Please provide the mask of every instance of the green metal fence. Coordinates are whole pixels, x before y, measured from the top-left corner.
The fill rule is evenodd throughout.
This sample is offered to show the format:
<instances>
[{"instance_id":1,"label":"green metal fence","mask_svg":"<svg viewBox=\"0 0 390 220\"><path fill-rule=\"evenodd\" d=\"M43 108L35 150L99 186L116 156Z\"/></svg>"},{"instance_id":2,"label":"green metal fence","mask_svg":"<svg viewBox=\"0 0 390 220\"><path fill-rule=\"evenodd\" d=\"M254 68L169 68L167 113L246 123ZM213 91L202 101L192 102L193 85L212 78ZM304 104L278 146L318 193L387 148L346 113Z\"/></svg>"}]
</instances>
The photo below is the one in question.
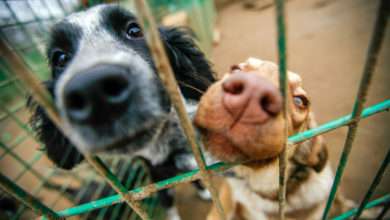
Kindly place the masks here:
<instances>
[{"instance_id":1,"label":"green metal fence","mask_svg":"<svg viewBox=\"0 0 390 220\"><path fill-rule=\"evenodd\" d=\"M49 26L58 19L85 6L76 1L54 1L49 4L42 0L40 10L45 9L47 13L37 12L37 8L28 1L8 1L0 2L0 6L7 15L0 15L7 18L0 21L0 66L0 125L4 125L0 139L0 165L4 167L4 163L15 165L10 171L0 175L0 194L18 202L16 214L7 217L12 219L33 218L32 212L44 219L61 219L72 216L78 216L95 219L116 219L125 218L160 219L163 213L158 204L158 198L155 193L179 184L201 179L211 193L214 202L218 208L221 219L226 219L218 198L218 193L210 177L236 165L219 162L211 165L206 165L200 149L202 144L195 137L194 129L187 115L157 31L154 19L148 6L144 0L134 0L134 4L145 33L149 47L153 49L153 56L161 79L169 93L199 167L200 168L159 182L151 183L146 166L141 159L125 163L120 160L103 160L95 156L84 155L89 165L95 170L85 169L77 172L65 173L53 167L46 168L44 153L35 149L45 147L28 140L34 139L31 128L26 125L27 119L24 107L25 98L28 93L45 108L52 121L68 136L71 132L63 128L60 118L47 91L40 84L39 79L47 79L48 73L45 63L43 50ZM328 202L323 215L323 219L328 219L328 214L336 194L360 120L390 109L390 99L363 109L363 107L382 43L390 9L389 1L381 0L367 55L367 57L352 113L319 126L315 128L286 138L286 145L300 142L341 127L348 126L348 133ZM390 150L386 156L358 208L342 214L334 219L347 219L351 217L358 219L363 210L376 206L386 204L378 217L382 219L390 205L390 193L370 202L370 198L385 172L390 159ZM276 0L276 21L278 28L278 41L281 91L284 98L284 107L288 101L286 94L286 80L287 60L284 6L283 0ZM284 220L285 180L285 169L287 161L283 152L280 157L279 217ZM54 197L49 201L41 201L40 192L51 190ZM57 205L65 198L72 201L73 207L57 209ZM22 178L33 178L36 186L25 186ZM29 148L31 153L27 157L21 152ZM97 1L81 1L91 5ZM29 9L24 11L24 16L20 13L20 8ZM73 195L69 189L78 189ZM87 194L89 201L83 201ZM64 152L65 159L69 152ZM108 193L101 197L108 188ZM93 188L93 193L89 192Z\"/></svg>"}]
</instances>

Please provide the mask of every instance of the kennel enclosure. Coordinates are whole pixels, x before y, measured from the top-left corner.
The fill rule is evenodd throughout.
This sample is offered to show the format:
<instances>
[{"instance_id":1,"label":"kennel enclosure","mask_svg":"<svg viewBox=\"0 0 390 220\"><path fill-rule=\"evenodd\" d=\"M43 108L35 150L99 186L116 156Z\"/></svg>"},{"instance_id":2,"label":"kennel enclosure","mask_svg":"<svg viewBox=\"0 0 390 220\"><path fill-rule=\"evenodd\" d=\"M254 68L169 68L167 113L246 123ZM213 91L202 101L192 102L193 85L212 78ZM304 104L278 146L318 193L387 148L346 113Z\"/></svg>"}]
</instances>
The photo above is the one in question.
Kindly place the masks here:
<instances>
[{"instance_id":1,"label":"kennel enclosure","mask_svg":"<svg viewBox=\"0 0 390 220\"><path fill-rule=\"evenodd\" d=\"M54 168L43 174L35 165L44 158L44 152L37 151L28 161L20 156L19 146L29 139L34 138L31 128L26 125L26 114L22 114L24 110L24 98L28 92L45 108L51 118L59 128L63 127L50 97L38 80L47 78L49 74L44 59L44 43L47 39L36 36L47 36L48 27L58 19L87 5L98 3L93 1L71 1L70 5L58 0L55 7L42 0L39 8L47 8L47 15L38 14L32 3L22 1L15 4L24 4L29 10L22 17L12 1L1 2L2 13L7 13L8 20L3 19L0 27L1 41L0 80L1 98L1 113L0 120L11 120L14 126L23 132L15 137L9 131L2 134L0 145L2 150L0 159L14 160L20 167L16 175L10 176L6 173L0 174L0 186L5 192L1 194L9 196L18 203L16 214L11 218L19 219L30 209L44 219L60 219L71 216L86 215L90 212L121 203L121 207L114 209L114 218L122 216L120 212L123 206L129 206L134 212L127 211L131 218L135 218L150 219L158 218L163 211L159 207L155 192L186 182L201 180L212 194L213 201L219 208L221 219L225 219L224 213L220 205L215 187L210 176L227 169L237 164L216 163L211 165L206 165L201 152L200 143L195 137L195 132L187 115L174 78L156 29L156 25L147 1L135 0L134 4L143 28L162 82L165 86L180 118L182 127L186 134L199 167L199 169L152 184L148 176L148 171L142 161L134 161L123 166L122 161L107 161L94 156L86 156L87 160L97 173L90 170L85 180L79 173L66 173ZM384 37L390 8L388 1L382 0L379 5L375 27L373 31L359 88L351 114L334 120L302 133L286 138L286 145L297 143L344 126L348 126L348 132L337 170L331 193L322 219L328 219L328 214L340 183L360 120L389 109L390 99L363 109L364 104ZM90 185L97 179L101 179L96 191L101 193L108 184L112 187L111 192L103 198L97 198L59 211L53 208L67 194L67 189L73 186ZM385 204L383 210L377 218L383 217L388 209L390 202L390 193L370 202L370 198L383 175L389 162L388 152L358 209L350 210L334 219L358 218L363 209ZM283 0L275 0L276 20L278 30L278 42L280 74L280 85L286 85L287 56L286 45L286 23L284 4ZM283 153L280 158L280 190L279 194L280 208L280 218L284 219L285 181L285 173L286 159ZM28 190L18 185L18 181L27 175L37 179L37 187ZM49 203L39 200L39 193L45 190L53 190L59 195ZM198 10L209 3L200 0L193 3ZM103 209L96 215L102 219L106 217L107 209ZM128 177L124 185L122 177L132 169L133 176ZM75 203L87 192L83 191L74 197ZM286 86L281 86L281 93L286 94ZM150 1L150 6L156 7L157 1ZM64 130L65 135L72 132ZM288 101L285 95L285 106ZM167 1L167 5L175 1ZM161 13L154 10L153 14ZM209 26L203 30L210 30ZM64 179L58 177L68 176ZM117 169L125 167L129 169Z\"/></svg>"}]
</instances>

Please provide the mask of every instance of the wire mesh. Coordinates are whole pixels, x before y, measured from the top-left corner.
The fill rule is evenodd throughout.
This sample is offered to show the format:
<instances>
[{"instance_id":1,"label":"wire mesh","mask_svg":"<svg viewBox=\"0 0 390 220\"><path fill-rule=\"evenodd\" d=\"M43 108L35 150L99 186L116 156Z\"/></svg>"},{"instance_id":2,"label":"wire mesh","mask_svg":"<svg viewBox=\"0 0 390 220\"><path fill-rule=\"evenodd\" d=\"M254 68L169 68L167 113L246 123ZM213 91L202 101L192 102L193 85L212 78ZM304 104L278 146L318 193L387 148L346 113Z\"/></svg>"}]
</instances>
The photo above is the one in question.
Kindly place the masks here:
<instances>
[{"instance_id":1,"label":"wire mesh","mask_svg":"<svg viewBox=\"0 0 390 220\"><path fill-rule=\"evenodd\" d=\"M12 68L2 47L0 76L1 90L1 114L0 118L6 128L2 134L0 145L1 149L1 162L6 163L10 167L20 166L16 172L13 170L5 173L11 177L12 181L27 188L24 178L32 176L37 179L36 184L29 192L38 198L41 192L49 189L55 193L51 201L38 202L42 209L47 204L52 208L58 207L59 202L64 209L63 198L66 197L75 204L79 204L86 194L83 190L77 191L77 196L70 199L69 190L74 190L72 186L77 184L81 185L80 180L85 181L74 172L65 178L61 177L61 187L48 187L55 185L50 181L58 179L60 171L51 165L47 166L47 162L43 156L44 152L38 151L34 152L36 148L40 149L44 146L38 146L30 140L35 138L27 124L27 114L24 107L27 93L17 80L15 76L15 68ZM78 11L81 7L77 1L64 2L60 1L55 2L51 1L47 2L43 1L25 1L21 2L10 1L0 2L2 13L9 13L2 21L0 28L1 40L12 46L12 51L22 58L25 65L42 79L47 79L48 71L46 64L44 48L49 28L55 21L74 11ZM136 164L137 172L123 180L125 185L131 188L145 184L150 181L149 174L146 170L146 166L140 166ZM114 215L129 216L133 219L139 218L129 209L123 210L123 205L120 204L112 209L107 209L94 213L89 213L92 217L86 215L86 219L104 219L109 215ZM90 195L91 199L109 195L115 192L102 181L96 183L96 174L91 173L86 182L97 186L99 190ZM11 219L27 218L24 213L29 211L24 205L20 205L15 212L10 214ZM145 202L150 210L159 205L155 196ZM24 152L28 146L35 154L30 158ZM123 166L116 173L129 171L129 167ZM57 217L49 212L48 218ZM154 213L158 214L160 210L156 209ZM2 191L2 197L7 195ZM121 215L124 210L127 215ZM68 152L64 152L65 159ZM134 163L127 166L133 167ZM14 163L8 163L11 159Z\"/></svg>"},{"instance_id":2,"label":"wire mesh","mask_svg":"<svg viewBox=\"0 0 390 220\"><path fill-rule=\"evenodd\" d=\"M342 178L344 169L347 163L349 155L351 151L353 142L359 125L360 117L368 92L369 87L372 80L377 61L381 47L382 46L385 33L386 25L390 8L390 3L385 0L381 0L379 6L374 28L367 53L366 57L366 61L364 67L363 72L358 91L356 96L355 101L352 112L353 123L349 125L348 131L343 150L339 162L336 172L335 177L329 197L324 211L322 219L326 220L334 199L335 199L338 187Z\"/></svg>"},{"instance_id":3,"label":"wire mesh","mask_svg":"<svg viewBox=\"0 0 390 220\"><path fill-rule=\"evenodd\" d=\"M46 66L44 47L50 26L57 20L74 11L101 2L99 1L66 1L8 1L0 2L0 8L4 8L0 22L0 35L2 43L0 62L0 122L6 125L6 129L0 136L0 163L8 163L12 160L18 172L4 170L0 178L1 186L26 204L18 204L16 214L11 215L9 219L31 218L32 214L29 208L35 209L36 214L52 219L78 215L83 218L90 219L105 219L109 218L137 219L137 215L122 202L126 200L145 220L162 215L158 205L158 197L154 194L163 189L169 188L175 185L200 179L205 181L206 185L212 193L214 202L218 205L218 195L210 180L212 174L221 172L238 164L217 163L207 166L202 158L202 154L195 138L193 129L182 106L182 99L178 96L176 83L170 75L169 65L159 65L162 81L167 83L167 87L181 117L183 125L191 143L192 149L197 159L200 169L151 184L150 176L145 165L141 160L127 161L117 160L104 162L95 157L87 157L91 164L101 172L101 178L93 172L79 173L65 173L53 167L48 168L43 152L35 150L44 148L31 140L35 138L27 124L27 114L24 108L25 97L28 93L25 88L31 89L31 85L21 85L15 76L15 72L24 72L23 67L13 65L5 48L11 46L11 53L16 53L22 60L21 66L25 66L37 75L31 75L29 79L37 82L36 76L40 79L47 79L49 72ZM390 105L390 99L364 109L362 107L364 95L357 97L357 109L351 114L324 124L318 127L295 135L288 138L288 143L297 143L346 125L352 127L356 126L359 120L389 109ZM144 1L136 1L136 5L143 21L148 22L149 26L143 26L150 39L149 45L159 47L160 55L155 55L155 60L157 64L162 60L166 59L162 48L151 16ZM286 62L286 39L284 35L284 26L283 1L279 0L275 2L278 14L280 67L281 82L285 82ZM390 200L390 195L368 202L369 194L376 188L372 186L359 209L350 210L334 219L346 219L359 213L364 209L386 204L381 215L387 211ZM280 218L284 219L283 208L285 193L284 186L283 169L281 169ZM388 16L389 4L382 1L380 16ZM34 188L24 185L23 178L34 178L36 183ZM43 191L54 192L52 198L42 200L38 199ZM26 149L25 145L30 149L32 157L27 158L21 157ZM366 72L370 72L375 64L373 61L367 68ZM46 99L47 94L43 93L34 94L41 98ZM143 208L133 205L143 199ZM61 204L64 199L72 202L66 206ZM108 185L103 182L108 179L115 191ZM335 194L339 182L335 182L333 189ZM47 98L47 105L49 112L52 105ZM221 219L225 219L222 208L220 208ZM361 85L366 86L368 80L363 79ZM35 93L41 89L32 88ZM329 198L328 210L332 202ZM4 191L0 195L8 196ZM323 218L327 218L326 209ZM381 31L375 29L374 34ZM166 82L164 77L170 77ZM69 152L64 152L65 158ZM286 166L281 162L281 167ZM381 43L377 47L378 51Z\"/></svg>"}]
</instances>

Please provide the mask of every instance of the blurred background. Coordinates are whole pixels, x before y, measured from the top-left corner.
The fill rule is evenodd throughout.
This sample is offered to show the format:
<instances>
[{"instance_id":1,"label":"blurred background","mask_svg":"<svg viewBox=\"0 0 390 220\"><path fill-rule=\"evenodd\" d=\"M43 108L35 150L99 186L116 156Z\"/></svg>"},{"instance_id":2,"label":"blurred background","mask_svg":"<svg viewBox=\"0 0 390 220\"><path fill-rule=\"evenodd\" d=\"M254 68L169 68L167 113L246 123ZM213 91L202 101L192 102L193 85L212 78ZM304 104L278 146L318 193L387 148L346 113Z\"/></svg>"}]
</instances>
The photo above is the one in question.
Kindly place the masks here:
<instances>
[{"instance_id":1,"label":"blurred background","mask_svg":"<svg viewBox=\"0 0 390 220\"><path fill-rule=\"evenodd\" d=\"M313 109L319 125L351 112L365 60L368 43L372 33L375 16L379 0L287 0L288 69L298 73L302 76L305 88L311 98ZM273 0L192 0L150 0L154 15L159 22L165 25L189 26L197 34L200 46L210 59L219 78L233 65L252 57L277 62L276 31ZM71 187L77 188L98 178L86 167L72 174L56 169L47 159L41 150L43 146L36 142L27 123L29 115L24 106L26 91L16 80L12 71L1 53L0 65L0 171L27 191L33 194L50 207L60 210L70 207L79 202L84 192L78 192L78 197L71 199L66 196L65 189ZM99 1L76 0L56 1L49 0L11 1L0 1L0 37L8 43L38 77L43 80L49 77L47 62L44 57L48 31L54 22L70 13L98 3ZM340 189L350 198L359 201L363 196L390 146L390 114L385 112L371 117L361 122ZM390 30L388 27L368 98L367 106L390 98ZM194 189L186 184L176 187L178 192L176 200L180 213L185 220L204 220L211 202L203 201L197 197ZM325 135L333 168L336 168L346 135L347 128L340 128ZM133 163L131 168L137 170L137 175L131 176L131 187L138 186L148 183L147 172L143 170L141 163ZM10 215L15 219L31 219L33 215L18 203L15 208L16 212L0 213L0 219L8 219ZM390 192L390 175L387 171L373 198ZM124 167L117 161L108 161L118 175ZM99 213L99 219L110 219L104 214ZM131 3L121 2L126 7L131 8ZM52 183L63 188L48 187ZM0 197L7 198L6 193L0 193Z\"/></svg>"}]
</instances>

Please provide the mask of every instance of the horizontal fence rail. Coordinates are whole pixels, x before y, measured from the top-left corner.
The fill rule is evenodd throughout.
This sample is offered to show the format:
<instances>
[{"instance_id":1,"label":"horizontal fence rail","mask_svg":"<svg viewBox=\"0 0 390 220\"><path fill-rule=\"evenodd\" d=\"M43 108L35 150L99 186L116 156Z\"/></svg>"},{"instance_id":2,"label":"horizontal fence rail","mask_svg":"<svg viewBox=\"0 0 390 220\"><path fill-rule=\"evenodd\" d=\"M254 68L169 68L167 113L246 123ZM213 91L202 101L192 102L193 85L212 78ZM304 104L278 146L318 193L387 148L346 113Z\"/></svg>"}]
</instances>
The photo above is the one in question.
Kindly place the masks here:
<instances>
[{"instance_id":1,"label":"horizontal fence rail","mask_svg":"<svg viewBox=\"0 0 390 220\"><path fill-rule=\"evenodd\" d=\"M200 179L200 175L199 170L192 170L194 171L187 172L181 175L177 176L161 181L142 187L135 188L129 191L133 195L135 200L141 200L160 190L172 187L174 185L189 182ZM352 115L347 115L321 125L313 129L293 135L288 138L289 143L294 144L302 142L315 136L323 134L344 126L346 126L352 123ZM82 213L105 207L124 201L119 195L114 195L77 206L57 212L61 216L69 216L78 215ZM390 110L390 99L366 108L362 112L361 118L364 119L381 112ZM206 167L207 170L216 173L220 173L241 163L227 163L219 162Z\"/></svg>"},{"instance_id":2,"label":"horizontal fence rail","mask_svg":"<svg viewBox=\"0 0 390 220\"><path fill-rule=\"evenodd\" d=\"M381 205L386 204L386 205L390 204L390 194L388 194L384 196L367 203L365 207L367 209L375 207ZM342 220L349 219L357 214L358 210L359 209L355 208L353 209L348 211L336 217L332 218L332 220ZM380 216L377 216L379 217L375 219L377 220L381 219L380 218Z\"/></svg>"},{"instance_id":3,"label":"horizontal fence rail","mask_svg":"<svg viewBox=\"0 0 390 220\"><path fill-rule=\"evenodd\" d=\"M212 180L212 175L223 175L224 171L242 163L228 163L220 162L207 166L201 152L202 142L196 139L195 130L187 114L183 100L160 38L156 23L145 0L133 0L149 47L160 78L168 93L172 102L199 168L174 177L129 190L120 181L121 174L115 175L106 164L99 157L88 155L83 155L87 161L94 169L111 187L117 194L98 199L58 211L52 208L64 195L65 188L69 186L69 181L60 187L60 194L51 205L47 205L40 201L34 196L46 185L52 184L47 180L55 174L54 169L46 175L42 175L31 166L44 155L39 151L31 161L24 161L14 151L18 144L11 148L8 147L0 141L0 146L4 151L0 158L9 155L17 160L25 169L12 180L0 173L0 187L26 205L20 208L14 219L18 219L26 206L30 208L44 219L63 219L67 217L84 214L89 215L92 211L124 202L142 219L151 219L150 210L141 205L141 201L161 190L170 188L176 185L197 180L201 180L210 192L221 219L227 219L218 197L218 193ZM296 144L314 137L344 126L348 126L348 132L329 198L323 213L322 219L328 219L328 214L340 183L360 120L390 109L390 99L365 108L363 108L376 63L382 44L389 12L389 1L381 0L372 38L369 47L360 85L351 114L339 118L323 124L317 127L288 137L288 126L286 122L284 132L286 139L284 149L279 158L279 190L278 194L279 208L278 217L282 220L286 217L284 212L286 188L286 174L287 160L285 150L291 144ZM32 44L22 49L14 50L10 48L4 39L0 39L0 55L9 63L17 78L13 76L7 80L0 83L0 89L16 83L21 82L39 104L43 106L52 121L72 140L73 133L64 128L51 97L34 74L20 58L22 50L26 50L30 47L34 48L43 55L42 45L47 40L41 41L36 38L23 26L38 21L41 31L46 31L44 22L59 19L50 12L50 18L44 19L33 13L34 21L20 22L6 1L5 5L17 23L5 24L4 27L8 28L18 24L28 37ZM283 117L287 119L288 110L287 63L286 30L284 0L275 0L278 47L279 75L280 90L283 98ZM351 218L358 219L363 210L385 204L379 218L384 216L389 207L390 201L390 194L374 200L369 201L384 174L390 159L390 150L378 170L374 179L358 208L352 209L332 219L339 220ZM21 142L29 137L33 137L31 129L27 126L14 115L24 107L19 105L10 110L1 106L1 110L6 114L0 116L0 121L9 117L28 134L18 138L15 143ZM24 190L14 182L21 178L28 171L42 182L30 193ZM119 216L119 209L114 210L114 216ZM18 87L18 92L24 94L25 90ZM142 182L144 177L140 178L135 182ZM98 215L104 217L106 210ZM64 15L70 14L63 8ZM104 190L102 185L97 191ZM65 156L70 152L64 152ZM153 199L151 203L157 202ZM75 174L76 179L80 178Z\"/></svg>"}]
</instances>

